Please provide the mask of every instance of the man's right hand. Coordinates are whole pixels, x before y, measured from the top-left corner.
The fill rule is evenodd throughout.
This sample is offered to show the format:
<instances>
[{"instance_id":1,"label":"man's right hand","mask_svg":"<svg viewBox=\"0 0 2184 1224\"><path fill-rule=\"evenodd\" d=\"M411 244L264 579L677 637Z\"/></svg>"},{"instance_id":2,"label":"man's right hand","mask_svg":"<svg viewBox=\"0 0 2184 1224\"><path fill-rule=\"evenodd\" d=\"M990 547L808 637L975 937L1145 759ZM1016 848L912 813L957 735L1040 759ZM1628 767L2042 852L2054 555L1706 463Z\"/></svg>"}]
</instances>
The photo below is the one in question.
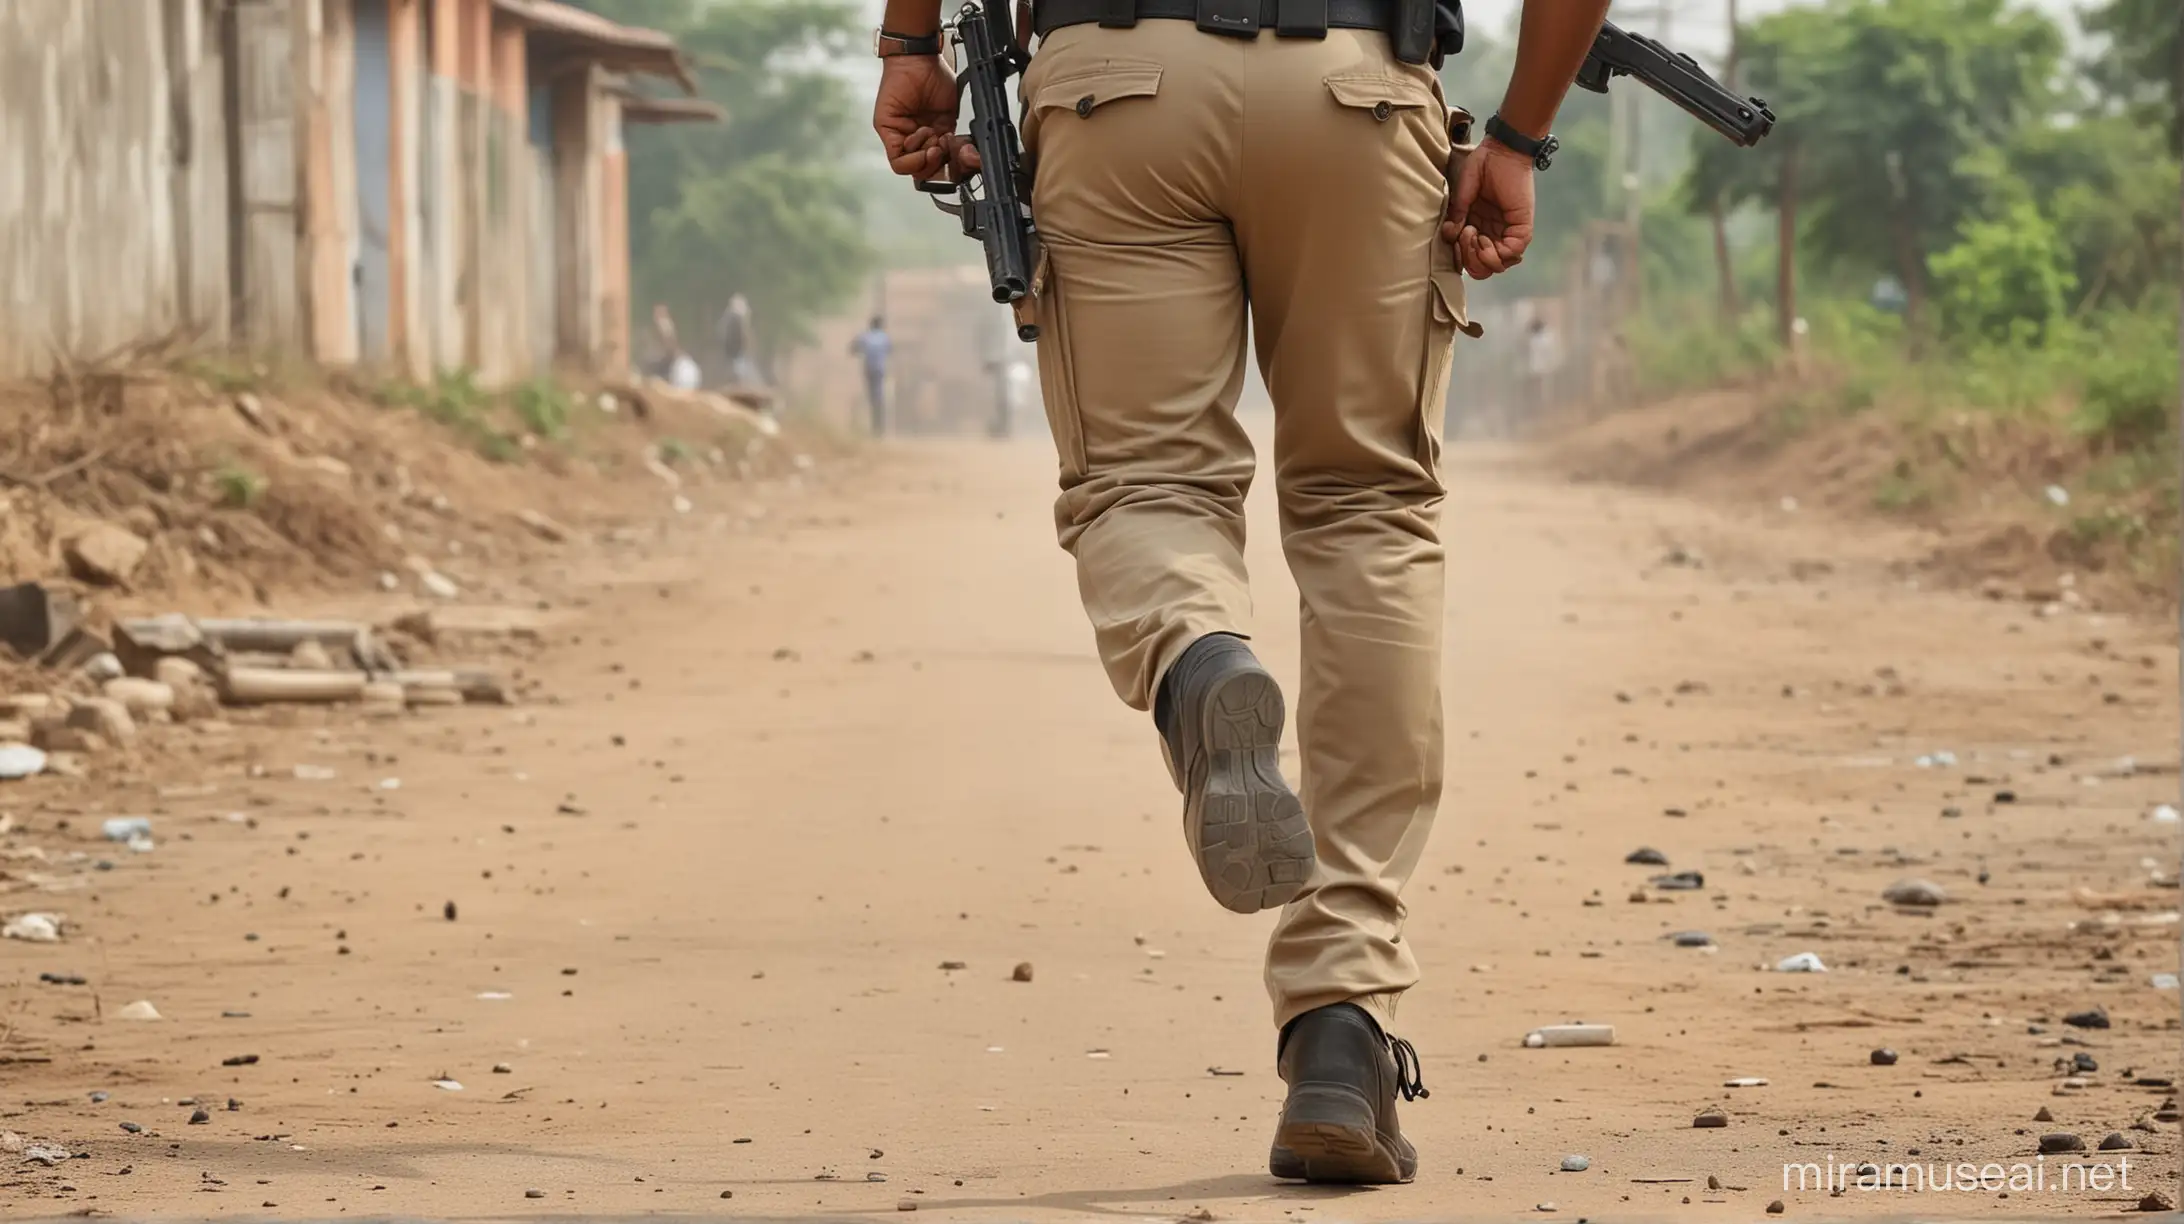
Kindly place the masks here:
<instances>
[{"instance_id":1,"label":"man's right hand","mask_svg":"<svg viewBox=\"0 0 2184 1224\"><path fill-rule=\"evenodd\" d=\"M904 55L884 57L873 122L894 172L920 181L934 178L950 167L960 170L976 167L968 142L955 134L959 111L959 89L953 75L937 55Z\"/></svg>"},{"instance_id":2,"label":"man's right hand","mask_svg":"<svg viewBox=\"0 0 2184 1224\"><path fill-rule=\"evenodd\" d=\"M1441 237L1452 246L1463 269L1475 279L1483 280L1516 267L1531 242L1534 218L1534 160L1489 137L1460 166Z\"/></svg>"}]
</instances>

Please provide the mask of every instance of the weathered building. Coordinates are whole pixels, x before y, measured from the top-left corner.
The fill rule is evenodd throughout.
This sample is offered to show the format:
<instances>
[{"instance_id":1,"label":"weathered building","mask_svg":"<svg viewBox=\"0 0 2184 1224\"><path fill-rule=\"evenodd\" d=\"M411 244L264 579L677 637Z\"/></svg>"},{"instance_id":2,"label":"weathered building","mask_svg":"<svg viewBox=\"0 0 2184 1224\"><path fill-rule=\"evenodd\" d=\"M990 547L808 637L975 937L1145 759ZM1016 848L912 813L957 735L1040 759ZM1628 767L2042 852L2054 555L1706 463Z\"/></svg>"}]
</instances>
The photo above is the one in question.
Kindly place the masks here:
<instances>
[{"instance_id":1,"label":"weathered building","mask_svg":"<svg viewBox=\"0 0 2184 1224\"><path fill-rule=\"evenodd\" d=\"M365 364L424 378L441 369L472 368L488 383L521 378L558 364L611 377L628 366L629 271L622 123L719 117L703 103L645 101L622 84L625 73L652 74L692 86L671 39L545 0L9 0L0 4L0 377L40 373L59 356L88 356L176 330L251 349L292 351L332 365Z\"/></svg>"}]
</instances>

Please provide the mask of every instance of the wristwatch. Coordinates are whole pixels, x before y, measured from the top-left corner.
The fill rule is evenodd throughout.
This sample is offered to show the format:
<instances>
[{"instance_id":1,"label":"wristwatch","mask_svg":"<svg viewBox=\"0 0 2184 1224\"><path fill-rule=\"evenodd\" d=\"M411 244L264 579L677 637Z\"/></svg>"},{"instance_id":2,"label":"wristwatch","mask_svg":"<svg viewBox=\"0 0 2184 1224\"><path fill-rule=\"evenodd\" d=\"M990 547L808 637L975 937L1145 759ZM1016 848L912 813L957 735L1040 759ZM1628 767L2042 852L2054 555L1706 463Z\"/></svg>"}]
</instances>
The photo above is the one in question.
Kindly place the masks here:
<instances>
[{"instance_id":1,"label":"wristwatch","mask_svg":"<svg viewBox=\"0 0 2184 1224\"><path fill-rule=\"evenodd\" d=\"M1484 134L1517 152L1531 158L1536 169L1543 172L1549 168L1554 154L1559 150L1559 139L1551 133L1541 138L1535 139L1518 131L1505 122L1498 112L1487 120L1484 126Z\"/></svg>"},{"instance_id":2,"label":"wristwatch","mask_svg":"<svg viewBox=\"0 0 2184 1224\"><path fill-rule=\"evenodd\" d=\"M942 49L939 33L920 36L900 34L881 28L874 32L874 54L879 57L940 55Z\"/></svg>"}]
</instances>

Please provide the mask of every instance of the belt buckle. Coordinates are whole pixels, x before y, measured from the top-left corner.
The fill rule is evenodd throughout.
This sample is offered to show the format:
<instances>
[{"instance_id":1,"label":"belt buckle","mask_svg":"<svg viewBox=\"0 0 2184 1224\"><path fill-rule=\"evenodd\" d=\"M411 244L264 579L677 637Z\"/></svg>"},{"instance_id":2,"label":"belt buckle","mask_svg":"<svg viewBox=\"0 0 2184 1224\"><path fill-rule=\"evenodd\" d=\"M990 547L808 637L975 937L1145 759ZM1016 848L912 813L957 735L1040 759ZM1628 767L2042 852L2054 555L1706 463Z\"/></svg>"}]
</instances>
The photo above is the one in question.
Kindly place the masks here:
<instances>
[{"instance_id":1,"label":"belt buckle","mask_svg":"<svg viewBox=\"0 0 2184 1224\"><path fill-rule=\"evenodd\" d=\"M1199 30L1209 33L1245 38L1255 38L1261 28L1259 0L1197 0L1196 25Z\"/></svg>"}]
</instances>

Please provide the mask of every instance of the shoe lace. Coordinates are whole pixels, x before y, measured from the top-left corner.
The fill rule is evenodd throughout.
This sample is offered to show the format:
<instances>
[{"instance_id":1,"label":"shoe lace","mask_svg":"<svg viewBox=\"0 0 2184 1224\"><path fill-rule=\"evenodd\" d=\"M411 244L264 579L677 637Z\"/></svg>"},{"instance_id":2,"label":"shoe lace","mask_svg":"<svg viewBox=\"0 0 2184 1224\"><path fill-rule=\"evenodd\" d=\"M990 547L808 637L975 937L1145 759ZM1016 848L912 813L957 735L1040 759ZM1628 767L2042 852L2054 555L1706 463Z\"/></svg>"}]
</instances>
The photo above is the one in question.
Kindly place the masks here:
<instances>
[{"instance_id":1,"label":"shoe lace","mask_svg":"<svg viewBox=\"0 0 2184 1224\"><path fill-rule=\"evenodd\" d=\"M1422 1081L1422 1065L1414 1046L1405 1039L1389 1036L1388 1044L1396 1065L1397 1077L1397 1090L1405 1101L1429 1098L1430 1093Z\"/></svg>"}]
</instances>

